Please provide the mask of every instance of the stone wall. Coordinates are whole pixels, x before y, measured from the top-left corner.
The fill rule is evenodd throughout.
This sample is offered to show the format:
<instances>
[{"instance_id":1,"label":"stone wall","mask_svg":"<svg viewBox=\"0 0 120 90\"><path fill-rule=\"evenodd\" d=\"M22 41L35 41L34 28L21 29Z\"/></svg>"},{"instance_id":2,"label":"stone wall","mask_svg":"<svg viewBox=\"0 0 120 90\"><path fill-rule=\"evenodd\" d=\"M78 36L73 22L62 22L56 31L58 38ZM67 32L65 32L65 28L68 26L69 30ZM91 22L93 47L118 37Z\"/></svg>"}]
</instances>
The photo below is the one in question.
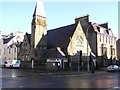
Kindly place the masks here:
<instances>
[{"instance_id":1,"label":"stone wall","mask_svg":"<svg viewBox=\"0 0 120 90\"><path fill-rule=\"evenodd\" d=\"M30 69L31 67L32 66L30 61L21 61L21 66L19 67L23 68Z\"/></svg>"}]
</instances>

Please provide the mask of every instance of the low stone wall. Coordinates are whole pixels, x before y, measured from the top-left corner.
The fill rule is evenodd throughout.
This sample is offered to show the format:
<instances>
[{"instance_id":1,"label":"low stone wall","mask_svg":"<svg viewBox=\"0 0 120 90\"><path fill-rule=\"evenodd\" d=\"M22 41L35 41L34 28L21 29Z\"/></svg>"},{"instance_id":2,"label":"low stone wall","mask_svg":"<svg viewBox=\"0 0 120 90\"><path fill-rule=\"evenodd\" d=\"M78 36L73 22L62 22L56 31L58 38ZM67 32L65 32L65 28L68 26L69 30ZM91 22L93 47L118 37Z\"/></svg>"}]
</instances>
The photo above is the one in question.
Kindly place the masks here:
<instances>
[{"instance_id":1,"label":"low stone wall","mask_svg":"<svg viewBox=\"0 0 120 90\"><path fill-rule=\"evenodd\" d=\"M46 63L46 70L51 71L57 71L58 69L57 63L56 63L48 62L50 63Z\"/></svg>"},{"instance_id":2,"label":"low stone wall","mask_svg":"<svg viewBox=\"0 0 120 90\"><path fill-rule=\"evenodd\" d=\"M31 61L21 61L21 65L20 68L24 68L29 69L31 68Z\"/></svg>"}]
</instances>

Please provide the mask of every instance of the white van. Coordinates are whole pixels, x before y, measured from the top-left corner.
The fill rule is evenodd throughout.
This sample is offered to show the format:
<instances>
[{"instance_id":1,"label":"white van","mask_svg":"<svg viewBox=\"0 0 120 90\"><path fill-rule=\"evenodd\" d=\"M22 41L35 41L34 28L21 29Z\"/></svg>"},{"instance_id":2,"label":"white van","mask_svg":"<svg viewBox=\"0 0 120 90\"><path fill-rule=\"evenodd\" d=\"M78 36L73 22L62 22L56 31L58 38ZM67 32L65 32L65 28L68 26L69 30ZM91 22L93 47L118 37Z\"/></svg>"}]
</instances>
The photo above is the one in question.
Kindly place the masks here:
<instances>
[{"instance_id":1,"label":"white van","mask_svg":"<svg viewBox=\"0 0 120 90\"><path fill-rule=\"evenodd\" d=\"M15 68L19 68L20 66L20 60L7 60L9 61L5 62L5 66L3 67Z\"/></svg>"}]
</instances>

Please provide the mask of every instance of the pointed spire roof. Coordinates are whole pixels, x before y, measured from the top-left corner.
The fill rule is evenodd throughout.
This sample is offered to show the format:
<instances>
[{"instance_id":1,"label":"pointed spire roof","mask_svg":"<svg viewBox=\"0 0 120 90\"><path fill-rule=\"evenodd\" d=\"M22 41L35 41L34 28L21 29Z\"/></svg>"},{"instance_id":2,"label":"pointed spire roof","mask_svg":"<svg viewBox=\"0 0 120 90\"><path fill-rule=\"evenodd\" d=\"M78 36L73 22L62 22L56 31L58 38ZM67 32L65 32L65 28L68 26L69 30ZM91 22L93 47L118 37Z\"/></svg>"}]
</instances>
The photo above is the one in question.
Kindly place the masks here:
<instances>
[{"instance_id":1,"label":"pointed spire roof","mask_svg":"<svg viewBox=\"0 0 120 90\"><path fill-rule=\"evenodd\" d=\"M42 0L37 0L37 1L34 12L33 16L39 16L46 17L44 7Z\"/></svg>"}]
</instances>

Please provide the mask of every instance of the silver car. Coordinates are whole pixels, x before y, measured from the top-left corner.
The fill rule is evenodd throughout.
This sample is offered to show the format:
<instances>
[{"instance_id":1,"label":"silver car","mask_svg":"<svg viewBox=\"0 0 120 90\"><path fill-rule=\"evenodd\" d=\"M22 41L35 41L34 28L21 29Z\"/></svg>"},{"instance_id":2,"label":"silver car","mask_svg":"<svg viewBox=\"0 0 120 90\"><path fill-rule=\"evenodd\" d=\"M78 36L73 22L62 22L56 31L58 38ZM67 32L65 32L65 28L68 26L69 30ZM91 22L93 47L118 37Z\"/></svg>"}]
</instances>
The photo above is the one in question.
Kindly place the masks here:
<instances>
[{"instance_id":1,"label":"silver car","mask_svg":"<svg viewBox=\"0 0 120 90\"><path fill-rule=\"evenodd\" d=\"M120 67L117 65L109 65L107 68L107 70L108 72L113 71L120 71Z\"/></svg>"}]
</instances>

